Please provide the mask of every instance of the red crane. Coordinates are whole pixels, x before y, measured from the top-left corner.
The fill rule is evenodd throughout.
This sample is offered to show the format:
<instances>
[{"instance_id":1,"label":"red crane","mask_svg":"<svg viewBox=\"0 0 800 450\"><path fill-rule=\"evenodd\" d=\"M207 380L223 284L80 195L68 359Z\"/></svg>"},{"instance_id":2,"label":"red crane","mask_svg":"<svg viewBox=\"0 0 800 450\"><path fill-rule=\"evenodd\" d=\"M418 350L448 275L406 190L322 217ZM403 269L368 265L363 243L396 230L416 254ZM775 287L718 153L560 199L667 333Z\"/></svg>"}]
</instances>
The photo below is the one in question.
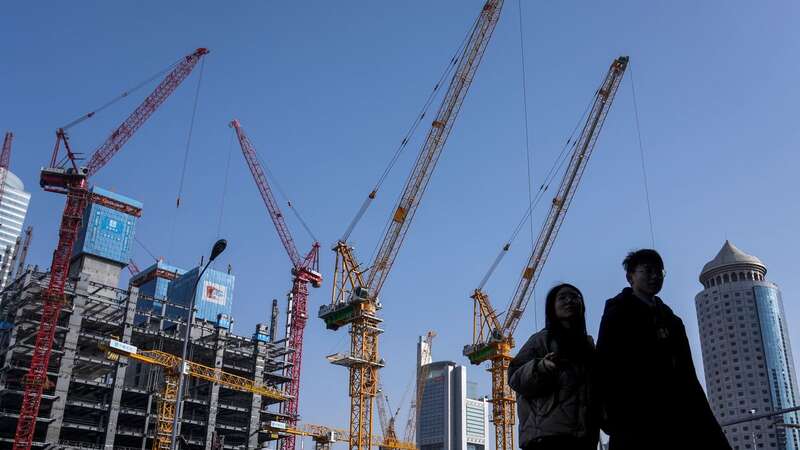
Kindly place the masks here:
<instances>
[{"instance_id":1,"label":"red crane","mask_svg":"<svg viewBox=\"0 0 800 450\"><path fill-rule=\"evenodd\" d=\"M137 208L90 193L88 189L88 177L94 174L108 162L192 71L202 56L208 53L208 49L200 48L179 61L154 90L107 139L93 154L86 167L79 167L77 163L79 158L71 149L66 129L91 117L99 110L91 112L57 131L57 138L49 168L41 170L40 185L47 191L66 194L67 200L61 221L58 243L53 255L48 286L41 294L43 303L40 325L37 332L29 371L23 380L24 392L13 446L13 450L30 450L43 391L48 382L47 374L56 328L62 307L68 301L65 291L72 251L85 209L90 201L137 216L141 213ZM59 152L62 142L66 152L66 158L59 160ZM117 99L127 96L127 91Z\"/></svg>"},{"instance_id":2,"label":"red crane","mask_svg":"<svg viewBox=\"0 0 800 450\"><path fill-rule=\"evenodd\" d=\"M256 150L243 131L238 120L233 120L229 125L235 129L243 154L282 243L286 250L292 263L292 271L293 279L289 312L289 320L287 325L288 345L295 351L289 355L290 363L287 370L290 378L287 399L283 406L283 413L288 416L288 423L291 428L296 428L298 419L298 405L304 328L307 320L308 283L317 288L322 284L322 276L319 270L319 243L315 241L305 258L301 258L293 239L268 183L267 177L258 160ZM281 441L281 450L295 450L295 435L289 435Z\"/></svg>"}]
</instances>

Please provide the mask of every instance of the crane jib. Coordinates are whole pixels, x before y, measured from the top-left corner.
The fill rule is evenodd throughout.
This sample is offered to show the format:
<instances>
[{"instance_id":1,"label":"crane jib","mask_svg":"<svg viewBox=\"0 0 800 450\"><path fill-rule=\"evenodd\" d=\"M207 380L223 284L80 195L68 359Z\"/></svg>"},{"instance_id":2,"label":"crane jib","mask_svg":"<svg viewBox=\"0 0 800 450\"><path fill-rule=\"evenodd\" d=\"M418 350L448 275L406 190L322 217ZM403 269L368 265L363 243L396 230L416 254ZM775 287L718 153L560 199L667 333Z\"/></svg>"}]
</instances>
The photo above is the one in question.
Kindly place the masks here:
<instances>
[{"instance_id":1,"label":"crane jib","mask_svg":"<svg viewBox=\"0 0 800 450\"><path fill-rule=\"evenodd\" d=\"M620 57L613 62L603 83L597 93L590 113L579 138L576 142L575 149L557 194L554 198L548 216L537 240L531 257L510 304L501 332L502 336L511 337L530 299L536 282L554 242L579 183L588 161L625 69L628 61L627 57Z\"/></svg>"},{"instance_id":2,"label":"crane jib","mask_svg":"<svg viewBox=\"0 0 800 450\"><path fill-rule=\"evenodd\" d=\"M371 267L373 268L368 277L367 286L373 296L377 296L391 269L427 186L468 91L499 17L503 5L503 0L489 0L485 4L459 60L457 68L435 118L431 123L431 127L397 205L390 225L387 229Z\"/></svg>"}]
</instances>

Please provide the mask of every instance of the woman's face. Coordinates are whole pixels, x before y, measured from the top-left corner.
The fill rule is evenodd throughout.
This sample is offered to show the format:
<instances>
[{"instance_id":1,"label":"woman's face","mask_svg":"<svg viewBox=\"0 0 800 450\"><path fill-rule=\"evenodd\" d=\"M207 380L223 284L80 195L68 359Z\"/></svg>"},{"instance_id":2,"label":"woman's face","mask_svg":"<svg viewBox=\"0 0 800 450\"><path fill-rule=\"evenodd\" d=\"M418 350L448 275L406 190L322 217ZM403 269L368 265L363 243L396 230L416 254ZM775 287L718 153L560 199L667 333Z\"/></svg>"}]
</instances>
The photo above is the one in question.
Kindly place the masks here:
<instances>
[{"instance_id":1,"label":"woman's face","mask_svg":"<svg viewBox=\"0 0 800 450\"><path fill-rule=\"evenodd\" d=\"M571 319L582 313L582 295L575 289L568 286L564 286L557 291L554 308L556 318L560 320L566 320Z\"/></svg>"}]
</instances>

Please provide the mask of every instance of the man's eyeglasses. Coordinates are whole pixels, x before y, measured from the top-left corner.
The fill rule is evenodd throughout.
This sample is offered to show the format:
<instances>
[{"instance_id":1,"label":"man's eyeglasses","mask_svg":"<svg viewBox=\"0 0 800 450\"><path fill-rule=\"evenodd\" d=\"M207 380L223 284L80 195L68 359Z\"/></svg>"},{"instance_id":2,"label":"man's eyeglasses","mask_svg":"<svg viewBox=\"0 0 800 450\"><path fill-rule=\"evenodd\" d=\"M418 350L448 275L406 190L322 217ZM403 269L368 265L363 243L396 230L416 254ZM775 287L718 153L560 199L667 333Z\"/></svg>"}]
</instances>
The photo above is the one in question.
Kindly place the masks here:
<instances>
[{"instance_id":1,"label":"man's eyeglasses","mask_svg":"<svg viewBox=\"0 0 800 450\"><path fill-rule=\"evenodd\" d=\"M647 266L643 266L636 269L635 272L645 274L649 276L654 276L664 279L666 276L666 270L662 268Z\"/></svg>"}]
</instances>

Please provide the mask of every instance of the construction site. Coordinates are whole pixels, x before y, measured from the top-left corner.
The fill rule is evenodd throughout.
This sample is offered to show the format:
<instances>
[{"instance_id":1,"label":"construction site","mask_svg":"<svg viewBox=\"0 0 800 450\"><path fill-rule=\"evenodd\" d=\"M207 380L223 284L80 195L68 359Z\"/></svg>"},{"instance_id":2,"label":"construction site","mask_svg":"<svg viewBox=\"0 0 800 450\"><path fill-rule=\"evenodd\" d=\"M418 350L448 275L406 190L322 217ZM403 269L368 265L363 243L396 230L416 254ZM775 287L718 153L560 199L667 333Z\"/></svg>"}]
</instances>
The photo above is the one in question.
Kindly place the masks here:
<instances>
[{"instance_id":1,"label":"construction site","mask_svg":"<svg viewBox=\"0 0 800 450\"><path fill-rule=\"evenodd\" d=\"M469 28L382 171L367 174L363 200L354 206L355 214L332 242L319 241L277 182L277 178L304 177L289 169L269 170L247 132L247 117L231 117L218 125L231 133L231 144L241 156L262 204L251 206L264 234L280 243L285 270L277 276L283 284L272 285L272 275L264 275L258 297L237 294L237 272L216 260L229 244L218 229L212 250L190 268L174 265L169 257L156 257L138 240L136 232L147 201L91 182L138 133L189 77L202 78L204 64L214 49L196 48L150 78L56 130L52 155L39 174L39 188L65 200L57 230L37 228L37 234L58 235L49 265L25 262L34 232L23 224L30 197L9 169L15 134L6 132L0 159L0 400L0 450L148 450L301 450L305 436L320 450L336 445L354 450L515 450L517 442L517 396L509 385L508 367L520 346L515 337L583 177L630 62L628 56L608 57L592 72L599 84L576 87L589 101L553 162L542 163L547 175L528 188L527 207L517 222L503 224L512 231L480 279L468 280L470 297L459 299L458 309L469 308L470 323L453 322L459 329L460 358L483 378L484 395L456 361L431 359L431 344L439 329L419 337L414 378L400 401L391 405L381 372L392 370L392 361L380 350L395 318L383 313L384 304L401 303L384 289L487 51L504 8L504 0L485 0L464 28ZM347 410L324 412L348 427L306 422L308 398L302 389L313 379L302 367L307 358L326 359L331 371L346 371L347 386L338 386L329 393L347 400ZM354 237L402 154L418 140L421 144L395 200L382 229L371 229L380 238L358 248L376 248L369 258L355 253ZM95 117L109 106L130 97L140 102L106 138L84 157L76 129L91 126ZM515 272L510 300L489 296L488 284L529 222L531 246L522 245L525 261ZM304 335L310 326L346 343L347 350L326 354L304 354ZM235 328L234 304L272 305L252 329ZM140 269L132 253L137 241L151 256L149 265ZM186 151L188 157L200 89L197 81ZM333 267L320 267L320 248L333 250ZM308 247L297 242L293 220L310 236ZM309 294L319 287L326 291L317 307L309 307ZM346 173L364 184L364 175L349 167ZM439 274L436 282L449 283L458 276ZM286 292L286 301L274 300L275 292ZM534 231L534 210L543 220ZM470 202L477 215L490 215ZM640 148L638 106L634 106ZM416 290L433 291L435 286L412 287Z\"/></svg>"},{"instance_id":2,"label":"construction site","mask_svg":"<svg viewBox=\"0 0 800 450\"><path fill-rule=\"evenodd\" d=\"M350 351L328 356L329 362L349 370L349 430L299 423L301 362L307 315L308 286L318 287L324 282L319 266L319 242L314 242L306 255L299 252L254 146L237 119L229 122L265 206L291 263L292 287L286 307L285 333L278 335L278 305L274 301L270 324L259 324L246 336L231 334L234 275L228 271L206 270L227 244L219 239L207 260L188 270L159 261L140 271L130 256L142 203L124 196L89 184L89 179L108 163L143 124L210 52L202 47L177 62L145 100L84 163L73 149L68 130L95 116L95 110L58 129L50 165L41 171L40 185L44 190L67 195L57 246L49 269L28 266L18 271L2 292L0 304L2 369L0 403L0 448L120 449L252 449L269 447L277 439L281 450L294 450L297 436L312 436L320 449L340 440L354 450L374 447L404 450L439 448L436 439L415 437L427 378L440 380L456 366L430 362L420 363L405 430L395 425L398 411L391 411L378 374L385 365L377 339L383 333L380 295L485 52L504 5L501 0L488 0L395 155L404 150L418 126L429 130L371 263L361 264L348 241L396 161L395 157L333 249L337 259L328 285L332 286L331 302L320 307L318 315L328 330L350 328ZM551 208L503 324L482 289L499 258L474 294L474 340L463 351L473 364L491 361L492 397L469 399L473 433L455 440L467 440L473 448L490 448L484 437L490 416L496 430L494 450L513 449L514 397L505 378L514 345L513 334L579 182L626 67L627 56L613 61L589 108L584 125L554 167L568 162ZM434 97L443 99L432 120L424 119ZM120 276L126 266L132 275L127 287L119 288ZM7 173L12 136L9 132L3 151ZM481 410L487 401L493 405L485 427ZM465 375L451 375L463 386ZM373 420L376 414L380 422L381 437Z\"/></svg>"}]
</instances>

